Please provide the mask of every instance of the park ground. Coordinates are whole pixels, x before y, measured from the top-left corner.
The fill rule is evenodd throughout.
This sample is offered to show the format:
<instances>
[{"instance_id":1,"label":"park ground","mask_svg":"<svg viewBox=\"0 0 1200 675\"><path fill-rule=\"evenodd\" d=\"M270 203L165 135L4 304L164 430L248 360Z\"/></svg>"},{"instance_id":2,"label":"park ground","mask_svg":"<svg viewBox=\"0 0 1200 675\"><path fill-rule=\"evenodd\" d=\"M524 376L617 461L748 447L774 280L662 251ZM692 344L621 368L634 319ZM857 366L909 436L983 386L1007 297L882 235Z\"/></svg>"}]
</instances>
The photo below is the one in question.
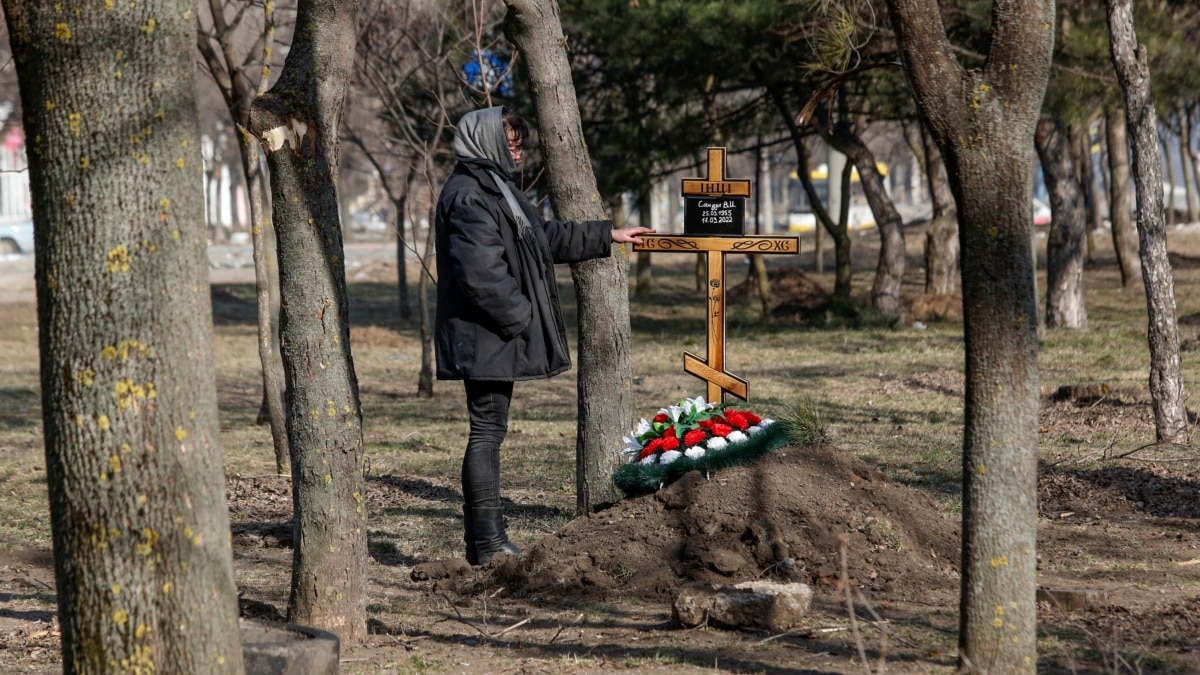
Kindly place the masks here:
<instances>
[{"instance_id":1,"label":"park ground","mask_svg":"<svg viewBox=\"0 0 1200 675\"><path fill-rule=\"evenodd\" d=\"M343 673L731 672L746 673L860 673L859 650L891 672L954 673L957 623L963 339L956 298L923 298L919 228L908 229L907 322L892 327L865 312L849 313L824 306L833 264L816 273L809 239L801 256L770 259L773 313L764 318L754 294L732 289L727 322L726 369L750 381L751 408L779 418L802 405L827 431L824 444L782 448L756 464L690 477L651 496L627 499L600 513L574 518L575 373L517 387L503 462L510 534L528 554L481 571L452 564L461 554L459 467L466 429L462 390L457 383L438 382L432 399L415 396L420 357L418 326L397 317L396 270L383 245L356 244L348 253L352 348L361 389L369 512L370 635L364 645L343 645ZM1106 233L1097 233L1095 255L1086 272L1089 331L1045 330L1040 343L1041 400L1039 453L1039 671L1050 673L1200 672L1200 458L1193 446L1155 445L1147 387L1146 315L1141 287L1122 289ZM37 328L30 260L0 260L0 582L0 672L59 672L59 658L37 365ZM268 431L254 422L262 399L256 354L252 281L245 267L218 264L213 270L215 360L237 576L244 615L278 619L286 609L291 559L290 480L276 474ZM681 371L682 351L704 351L704 294L695 288L693 257L656 254L652 292L631 300L636 415L650 417L662 406L704 393L702 383ZM731 583L759 577L812 583L816 599L806 623L789 633L681 627L671 620L671 594L687 581ZM1169 232L1189 410L1199 410L1200 228L1190 226ZM878 244L873 231L855 239L855 296L868 294ZM856 588L854 624L838 589L847 573ZM733 255L726 277L732 287L745 278L745 261ZM569 313L574 310L569 274L564 267L558 275ZM794 564L777 565L781 549Z\"/></svg>"}]
</instances>

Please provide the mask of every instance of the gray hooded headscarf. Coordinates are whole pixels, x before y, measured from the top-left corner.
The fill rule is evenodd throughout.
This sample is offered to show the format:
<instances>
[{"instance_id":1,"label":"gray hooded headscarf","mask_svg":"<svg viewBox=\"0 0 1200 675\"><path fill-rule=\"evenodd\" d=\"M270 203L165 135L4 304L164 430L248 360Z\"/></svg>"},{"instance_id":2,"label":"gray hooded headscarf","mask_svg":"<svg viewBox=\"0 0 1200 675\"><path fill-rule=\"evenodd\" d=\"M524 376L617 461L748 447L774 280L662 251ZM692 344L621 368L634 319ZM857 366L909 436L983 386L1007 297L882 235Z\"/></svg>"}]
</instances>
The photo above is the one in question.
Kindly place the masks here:
<instances>
[{"instance_id":1,"label":"gray hooded headscarf","mask_svg":"<svg viewBox=\"0 0 1200 675\"><path fill-rule=\"evenodd\" d=\"M517 221L519 238L524 239L530 231L531 225L509 184L508 176L515 172L517 167L508 149L508 141L503 122L503 107L496 106L467 113L458 121L453 147L456 159L468 163L475 163L486 168L504 196L510 210ZM487 160L486 164L474 160Z\"/></svg>"}]
</instances>

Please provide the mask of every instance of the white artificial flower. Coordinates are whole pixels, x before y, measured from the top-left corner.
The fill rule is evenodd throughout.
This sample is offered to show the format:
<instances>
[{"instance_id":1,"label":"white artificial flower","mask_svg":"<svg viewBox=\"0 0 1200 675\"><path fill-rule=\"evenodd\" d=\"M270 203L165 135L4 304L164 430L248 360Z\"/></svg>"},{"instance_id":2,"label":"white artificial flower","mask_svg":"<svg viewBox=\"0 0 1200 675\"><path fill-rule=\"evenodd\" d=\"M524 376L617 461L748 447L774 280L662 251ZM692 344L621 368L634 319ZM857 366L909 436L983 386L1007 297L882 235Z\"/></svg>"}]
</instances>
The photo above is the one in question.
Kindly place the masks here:
<instances>
[{"instance_id":1,"label":"white artificial flower","mask_svg":"<svg viewBox=\"0 0 1200 675\"><path fill-rule=\"evenodd\" d=\"M694 459L698 459L704 456L705 452L705 448L700 446L694 446L687 449L684 454L689 458Z\"/></svg>"},{"instance_id":2,"label":"white artificial flower","mask_svg":"<svg viewBox=\"0 0 1200 675\"><path fill-rule=\"evenodd\" d=\"M752 426L748 429L749 436L754 436L764 431L764 426L760 424Z\"/></svg>"},{"instance_id":3,"label":"white artificial flower","mask_svg":"<svg viewBox=\"0 0 1200 675\"><path fill-rule=\"evenodd\" d=\"M665 410L673 422L678 422L680 417L684 412L682 406L672 405Z\"/></svg>"},{"instance_id":4,"label":"white artificial flower","mask_svg":"<svg viewBox=\"0 0 1200 675\"><path fill-rule=\"evenodd\" d=\"M704 412L710 407L701 396L694 399L685 399L682 406L686 415L691 415Z\"/></svg>"},{"instance_id":5,"label":"white artificial flower","mask_svg":"<svg viewBox=\"0 0 1200 675\"><path fill-rule=\"evenodd\" d=\"M655 454L651 454L646 457L641 459L638 463L647 465L657 463L659 457Z\"/></svg>"},{"instance_id":6,"label":"white artificial flower","mask_svg":"<svg viewBox=\"0 0 1200 675\"><path fill-rule=\"evenodd\" d=\"M683 454L675 450L662 452L659 462L663 464L668 464L674 461L683 455Z\"/></svg>"},{"instance_id":7,"label":"white artificial flower","mask_svg":"<svg viewBox=\"0 0 1200 675\"><path fill-rule=\"evenodd\" d=\"M639 453L643 447L643 444L637 440L636 436L624 436L623 439L625 446L624 450L621 452L624 454Z\"/></svg>"},{"instance_id":8,"label":"white artificial flower","mask_svg":"<svg viewBox=\"0 0 1200 675\"><path fill-rule=\"evenodd\" d=\"M764 418L760 420L760 425L764 428L775 423L774 420L768 418Z\"/></svg>"},{"instance_id":9,"label":"white artificial flower","mask_svg":"<svg viewBox=\"0 0 1200 675\"><path fill-rule=\"evenodd\" d=\"M633 436L638 437L642 436L651 430L651 423L644 418L642 418L638 424Z\"/></svg>"},{"instance_id":10,"label":"white artificial flower","mask_svg":"<svg viewBox=\"0 0 1200 675\"><path fill-rule=\"evenodd\" d=\"M724 438L718 437L713 437L706 442L708 450L715 451L719 451L725 449L728 444Z\"/></svg>"},{"instance_id":11,"label":"white artificial flower","mask_svg":"<svg viewBox=\"0 0 1200 675\"><path fill-rule=\"evenodd\" d=\"M735 430L730 432L726 438L727 441L731 443L739 443L748 440L748 438L744 433L739 430Z\"/></svg>"}]
</instances>

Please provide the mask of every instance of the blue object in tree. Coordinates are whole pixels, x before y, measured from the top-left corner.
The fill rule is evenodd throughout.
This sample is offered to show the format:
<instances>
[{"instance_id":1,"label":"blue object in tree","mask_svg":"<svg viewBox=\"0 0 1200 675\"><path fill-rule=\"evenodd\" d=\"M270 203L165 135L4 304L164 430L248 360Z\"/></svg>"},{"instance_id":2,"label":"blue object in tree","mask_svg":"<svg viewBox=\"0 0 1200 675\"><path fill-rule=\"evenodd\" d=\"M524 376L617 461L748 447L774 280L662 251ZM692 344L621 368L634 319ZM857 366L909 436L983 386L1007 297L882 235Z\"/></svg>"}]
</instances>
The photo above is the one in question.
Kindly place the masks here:
<instances>
[{"instance_id":1,"label":"blue object in tree","mask_svg":"<svg viewBox=\"0 0 1200 675\"><path fill-rule=\"evenodd\" d=\"M463 75L467 82L476 88L507 97L513 94L512 75L508 62L490 50L485 49L481 52L473 52L463 67Z\"/></svg>"}]
</instances>

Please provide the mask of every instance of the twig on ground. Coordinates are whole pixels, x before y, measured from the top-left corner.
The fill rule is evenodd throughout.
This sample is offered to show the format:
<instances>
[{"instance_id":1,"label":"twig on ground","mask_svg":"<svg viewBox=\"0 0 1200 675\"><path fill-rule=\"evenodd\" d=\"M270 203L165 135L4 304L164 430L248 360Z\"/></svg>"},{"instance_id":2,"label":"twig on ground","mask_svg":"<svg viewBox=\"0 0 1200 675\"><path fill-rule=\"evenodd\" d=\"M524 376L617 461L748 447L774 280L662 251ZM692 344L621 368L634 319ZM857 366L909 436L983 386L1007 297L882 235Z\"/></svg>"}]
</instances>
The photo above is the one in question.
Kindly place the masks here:
<instances>
[{"instance_id":1,"label":"twig on ground","mask_svg":"<svg viewBox=\"0 0 1200 675\"><path fill-rule=\"evenodd\" d=\"M804 638L847 630L845 626L837 626L835 627L822 627L802 629L798 629L773 635L754 643L755 646L759 646L783 637L795 636Z\"/></svg>"},{"instance_id":2,"label":"twig on ground","mask_svg":"<svg viewBox=\"0 0 1200 675\"><path fill-rule=\"evenodd\" d=\"M867 671L871 673L871 667L867 657L861 634L858 628L854 607L853 596L851 590L851 582L848 571L846 539L843 535L838 535L840 567L841 590L844 594L846 607L849 617L851 629L862 664Z\"/></svg>"},{"instance_id":3,"label":"twig on ground","mask_svg":"<svg viewBox=\"0 0 1200 675\"><path fill-rule=\"evenodd\" d=\"M560 625L558 630L548 643L553 645L563 631L570 626L576 626L584 618L584 614L580 613L570 624Z\"/></svg>"}]
</instances>

